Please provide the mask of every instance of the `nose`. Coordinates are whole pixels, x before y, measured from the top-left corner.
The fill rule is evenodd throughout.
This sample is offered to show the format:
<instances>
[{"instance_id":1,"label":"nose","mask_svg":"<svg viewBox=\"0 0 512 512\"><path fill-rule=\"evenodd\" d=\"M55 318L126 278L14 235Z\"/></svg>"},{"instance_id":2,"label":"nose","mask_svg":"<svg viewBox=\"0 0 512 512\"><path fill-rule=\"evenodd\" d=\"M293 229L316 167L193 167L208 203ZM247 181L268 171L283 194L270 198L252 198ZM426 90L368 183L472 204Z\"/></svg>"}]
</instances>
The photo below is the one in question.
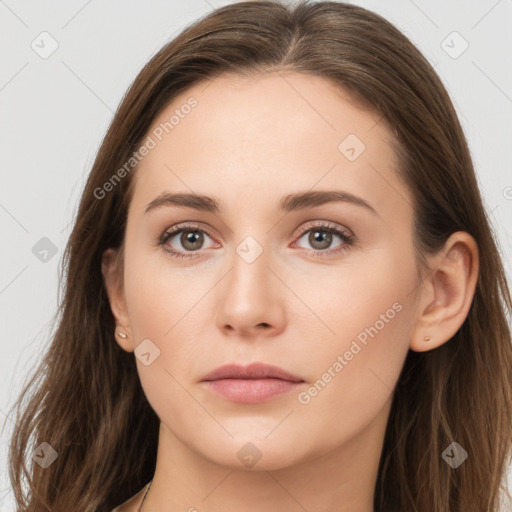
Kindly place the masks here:
<instances>
[{"instance_id":1,"label":"nose","mask_svg":"<svg viewBox=\"0 0 512 512\"><path fill-rule=\"evenodd\" d=\"M276 271L270 268L271 262L265 250L253 261L249 263L234 250L230 270L216 291L219 304L216 317L216 325L227 335L238 337L252 338L264 336L275 336L284 330L286 321L285 301L286 297L286 288L276 275Z\"/></svg>"}]
</instances>

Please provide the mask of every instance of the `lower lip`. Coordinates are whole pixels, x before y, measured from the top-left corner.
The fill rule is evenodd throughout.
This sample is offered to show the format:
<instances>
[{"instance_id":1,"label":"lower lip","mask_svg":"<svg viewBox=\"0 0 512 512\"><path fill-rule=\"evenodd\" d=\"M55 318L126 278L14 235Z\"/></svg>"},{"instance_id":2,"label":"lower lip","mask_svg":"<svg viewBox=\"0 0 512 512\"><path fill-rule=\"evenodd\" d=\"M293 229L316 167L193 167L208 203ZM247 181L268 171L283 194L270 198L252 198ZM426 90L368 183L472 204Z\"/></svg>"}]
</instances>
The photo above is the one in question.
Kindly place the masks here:
<instances>
[{"instance_id":1,"label":"lower lip","mask_svg":"<svg viewBox=\"0 0 512 512\"><path fill-rule=\"evenodd\" d=\"M264 378L260 379L222 379L210 381L203 381L211 391L228 399L235 402L248 404L253 403L259 403L270 399L280 394L294 390L305 382L295 382L273 378Z\"/></svg>"}]
</instances>

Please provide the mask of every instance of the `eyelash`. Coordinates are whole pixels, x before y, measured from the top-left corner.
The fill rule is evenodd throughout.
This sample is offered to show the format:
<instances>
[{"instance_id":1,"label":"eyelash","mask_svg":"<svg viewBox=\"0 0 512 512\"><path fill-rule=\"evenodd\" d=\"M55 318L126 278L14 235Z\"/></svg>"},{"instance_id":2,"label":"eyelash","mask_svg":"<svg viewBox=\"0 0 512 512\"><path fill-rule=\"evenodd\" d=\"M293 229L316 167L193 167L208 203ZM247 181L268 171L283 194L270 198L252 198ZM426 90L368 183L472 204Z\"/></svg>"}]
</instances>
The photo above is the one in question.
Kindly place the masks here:
<instances>
[{"instance_id":1,"label":"eyelash","mask_svg":"<svg viewBox=\"0 0 512 512\"><path fill-rule=\"evenodd\" d=\"M350 249L354 242L355 236L331 223L327 222L323 222L318 224L307 224L298 236L297 241L299 240L307 233L314 230L331 233L340 237L343 242L343 244L333 249L320 250L310 249L304 249L309 256L318 257L325 257L342 253ZM183 224L172 227L164 232L156 245L163 246L173 237L186 231L196 231L204 233L213 239L212 235L209 231L202 228L195 224ZM198 251L186 251L185 253L169 248L164 247L165 251L175 258L193 258Z\"/></svg>"}]
</instances>

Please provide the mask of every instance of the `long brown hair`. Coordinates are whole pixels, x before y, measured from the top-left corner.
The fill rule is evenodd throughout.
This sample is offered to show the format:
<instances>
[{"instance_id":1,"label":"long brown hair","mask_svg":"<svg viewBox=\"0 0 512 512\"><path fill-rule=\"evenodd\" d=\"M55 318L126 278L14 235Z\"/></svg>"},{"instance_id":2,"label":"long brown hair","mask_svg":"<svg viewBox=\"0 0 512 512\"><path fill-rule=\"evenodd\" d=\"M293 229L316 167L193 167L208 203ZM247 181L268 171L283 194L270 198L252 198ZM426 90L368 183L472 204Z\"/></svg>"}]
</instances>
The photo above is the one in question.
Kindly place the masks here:
<instances>
[{"instance_id":1,"label":"long brown hair","mask_svg":"<svg viewBox=\"0 0 512 512\"><path fill-rule=\"evenodd\" d=\"M104 193L98 192L139 148L155 116L179 94L194 84L228 72L246 76L269 71L292 70L328 78L394 129L400 165L397 170L414 197L415 227L414 241L419 265L425 265L425 256L439 251L451 233L464 230L473 236L480 249L479 277L468 317L452 339L433 351L409 352L395 390L384 442L375 491L376 512L494 512L498 510L500 487L510 457L512 424L512 342L506 315L512 311L511 297L497 244L483 205L464 133L444 86L426 59L401 32L380 16L361 7L342 3L302 1L291 7L277 2L238 2L218 9L190 25L158 52L139 73L123 99L104 138L82 195L76 220L62 261L65 295L59 306L59 321L42 360L23 389L16 408L16 428L10 444L10 475L19 511L109 511L136 493L150 480L155 470L159 423L141 388L133 355L122 350L114 339L115 326L101 272L101 256L108 247L122 247L135 166ZM454 441L468 451L469 459L453 470L440 455ZM56 460L45 469L30 460L35 448L46 442L59 454Z\"/></svg>"}]
</instances>

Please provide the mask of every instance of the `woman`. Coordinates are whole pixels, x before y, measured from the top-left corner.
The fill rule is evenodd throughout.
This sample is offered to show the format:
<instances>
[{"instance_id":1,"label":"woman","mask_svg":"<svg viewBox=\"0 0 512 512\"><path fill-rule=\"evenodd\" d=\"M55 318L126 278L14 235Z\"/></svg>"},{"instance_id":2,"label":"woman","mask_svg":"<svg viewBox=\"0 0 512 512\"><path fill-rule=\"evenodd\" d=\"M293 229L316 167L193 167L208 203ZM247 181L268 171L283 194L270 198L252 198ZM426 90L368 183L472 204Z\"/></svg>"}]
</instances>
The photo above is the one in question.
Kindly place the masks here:
<instances>
[{"instance_id":1,"label":"woman","mask_svg":"<svg viewBox=\"0 0 512 512\"><path fill-rule=\"evenodd\" d=\"M86 185L65 258L67 288L52 345L25 392L38 383L27 406L18 409L18 428L11 443L11 477L20 510L141 511L188 510L414 512L498 511L501 484L511 454L512 340L506 316L512 305L503 267L483 206L467 144L448 94L430 65L406 37L383 18L358 6L329 2L302 2L291 8L275 2L245 2L219 8L187 28L149 61L128 90L104 139ZM24 460L33 453L42 460L28 470ZM25 480L31 483L26 497L20 488Z\"/></svg>"}]
</instances>

